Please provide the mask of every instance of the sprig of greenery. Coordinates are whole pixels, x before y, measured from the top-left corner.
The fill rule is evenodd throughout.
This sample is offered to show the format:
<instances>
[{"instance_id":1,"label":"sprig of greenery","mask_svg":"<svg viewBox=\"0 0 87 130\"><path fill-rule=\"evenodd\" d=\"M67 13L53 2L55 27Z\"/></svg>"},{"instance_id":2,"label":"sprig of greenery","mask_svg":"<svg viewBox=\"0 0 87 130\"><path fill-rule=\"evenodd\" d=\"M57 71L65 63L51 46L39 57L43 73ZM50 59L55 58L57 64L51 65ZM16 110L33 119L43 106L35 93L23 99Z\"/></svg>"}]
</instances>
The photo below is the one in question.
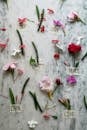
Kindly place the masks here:
<instances>
[{"instance_id":1,"label":"sprig of greenery","mask_svg":"<svg viewBox=\"0 0 87 130\"><path fill-rule=\"evenodd\" d=\"M31 96L34 102L35 109L38 110L39 109L42 114L43 111L37 99L36 93L32 93L30 90L29 93Z\"/></svg>"},{"instance_id":2,"label":"sprig of greenery","mask_svg":"<svg viewBox=\"0 0 87 130\"><path fill-rule=\"evenodd\" d=\"M87 51L81 59L82 62L87 56Z\"/></svg>"},{"instance_id":3,"label":"sprig of greenery","mask_svg":"<svg viewBox=\"0 0 87 130\"><path fill-rule=\"evenodd\" d=\"M87 106L86 97L84 96L83 98L85 107L87 111Z\"/></svg>"},{"instance_id":4,"label":"sprig of greenery","mask_svg":"<svg viewBox=\"0 0 87 130\"><path fill-rule=\"evenodd\" d=\"M63 106L69 110L71 109L71 107L70 100L68 99L62 98L58 100Z\"/></svg>"},{"instance_id":5,"label":"sprig of greenery","mask_svg":"<svg viewBox=\"0 0 87 130\"><path fill-rule=\"evenodd\" d=\"M40 13L38 5L36 5L36 12L38 20L39 22L40 18Z\"/></svg>"},{"instance_id":6,"label":"sprig of greenery","mask_svg":"<svg viewBox=\"0 0 87 130\"><path fill-rule=\"evenodd\" d=\"M25 89L30 79L29 76L24 83L24 84L21 91L21 101L22 101L25 91ZM21 103L21 102L20 101L20 103Z\"/></svg>"},{"instance_id":7,"label":"sprig of greenery","mask_svg":"<svg viewBox=\"0 0 87 130\"><path fill-rule=\"evenodd\" d=\"M23 45L23 41L20 33L19 30L16 30L19 37L21 46ZM22 55L25 55L24 49L25 48L21 47L21 51Z\"/></svg>"},{"instance_id":8,"label":"sprig of greenery","mask_svg":"<svg viewBox=\"0 0 87 130\"><path fill-rule=\"evenodd\" d=\"M12 104L16 104L15 98L13 92L11 88L9 88L9 95L11 103Z\"/></svg>"},{"instance_id":9,"label":"sprig of greenery","mask_svg":"<svg viewBox=\"0 0 87 130\"><path fill-rule=\"evenodd\" d=\"M36 57L35 59L31 57L30 60L30 65L37 67L39 64L39 56L38 51L34 42L32 40L32 44L35 51Z\"/></svg>"},{"instance_id":10,"label":"sprig of greenery","mask_svg":"<svg viewBox=\"0 0 87 130\"><path fill-rule=\"evenodd\" d=\"M39 32L44 18L44 12L45 12L43 8L41 15L40 21L37 31Z\"/></svg>"}]
</instances>

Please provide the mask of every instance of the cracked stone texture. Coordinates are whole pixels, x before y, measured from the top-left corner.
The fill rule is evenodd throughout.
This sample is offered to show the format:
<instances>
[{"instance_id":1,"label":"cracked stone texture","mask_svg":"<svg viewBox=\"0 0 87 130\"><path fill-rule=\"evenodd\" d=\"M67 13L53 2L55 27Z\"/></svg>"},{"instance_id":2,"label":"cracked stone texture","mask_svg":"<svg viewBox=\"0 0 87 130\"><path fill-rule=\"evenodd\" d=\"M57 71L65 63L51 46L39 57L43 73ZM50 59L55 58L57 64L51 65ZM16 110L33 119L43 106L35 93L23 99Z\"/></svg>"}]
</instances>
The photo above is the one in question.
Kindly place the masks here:
<instances>
[{"instance_id":1,"label":"cracked stone texture","mask_svg":"<svg viewBox=\"0 0 87 130\"><path fill-rule=\"evenodd\" d=\"M7 6L0 1L0 28L6 26L8 31L4 32L0 31L0 42L5 42L8 37L10 40L8 46L3 52L0 52L0 93L8 97L9 97L9 87L11 87L15 95L19 95L22 87L27 77L30 77L30 80L26 88L25 95L23 99L22 104L23 111L19 113L12 113L9 111L10 105L10 101L0 96L0 130L28 130L27 121L34 119L38 121L39 125L34 129L39 130L44 130L42 129L49 130L87 130L87 112L84 106L83 99L83 95L87 95L87 59L80 63L79 67L79 71L80 75L77 78L77 83L74 87L70 87L66 82L66 78L67 76L63 62L68 61L72 65L72 58L68 54L67 50L67 46L71 39L74 39L71 41L76 42L78 36L84 36L84 38L81 42L82 48L82 52L80 58L82 57L87 50L87 25L83 25L82 23L68 24L66 18L68 13L73 10L77 11L82 19L87 23L87 0L78 0L80 1L75 0L71 1L72 0L66 0L60 10L60 4L59 0L9 0L8 5L9 9L7 9ZM35 110L32 99L29 95L28 91L36 92L40 103L43 108L46 103L47 97L40 92L38 88L38 82L44 75L48 75L53 79L57 76L61 77L64 84L64 87L59 88L56 92L52 102L58 106L50 111L52 114L56 114L58 116L58 120L53 120L45 121L42 117L41 113ZM22 17L26 17L33 20L37 23L36 11L35 10L35 5L39 6L40 10L44 8L46 13L46 20L45 24L47 29L45 33L37 33L37 24L32 23L28 22L26 27L24 29L20 29L17 22L18 18ZM3 75L2 69L3 65L11 61L17 61L19 67L24 68L25 74L17 79L16 82L13 82L11 75ZM70 98L72 108L76 114L74 118L66 118L62 116L65 109L57 100L61 96L65 97ZM16 32L16 28L20 30L24 43L27 47L25 49L25 57L21 56L20 58L15 58L11 57L11 53L14 48L18 48L19 44L19 39ZM36 69L33 69L29 64L29 58L34 55L34 51L30 41L34 41L38 49L40 59L41 59L44 65L43 65ZM53 58L53 55L55 51L53 46L51 42L52 39L59 39L63 42L61 43L64 47L64 54L61 54L60 60L56 63ZM60 20L66 25L65 30L66 30L66 34L65 38L62 31L56 32L52 31L52 23L54 19ZM47 8L51 8L55 11L55 15L47 15ZM51 104L53 103L50 101L48 102Z\"/></svg>"}]
</instances>

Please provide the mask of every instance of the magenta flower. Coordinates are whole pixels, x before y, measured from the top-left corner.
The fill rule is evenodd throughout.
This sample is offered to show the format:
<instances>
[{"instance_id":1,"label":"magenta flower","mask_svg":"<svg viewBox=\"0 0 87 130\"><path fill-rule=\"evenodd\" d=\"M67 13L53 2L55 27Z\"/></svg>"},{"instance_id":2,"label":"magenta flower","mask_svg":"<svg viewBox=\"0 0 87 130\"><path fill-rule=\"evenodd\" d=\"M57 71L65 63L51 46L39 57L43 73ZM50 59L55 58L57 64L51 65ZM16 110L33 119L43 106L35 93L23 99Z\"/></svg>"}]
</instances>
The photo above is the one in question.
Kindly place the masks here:
<instances>
[{"instance_id":1,"label":"magenta flower","mask_svg":"<svg viewBox=\"0 0 87 130\"><path fill-rule=\"evenodd\" d=\"M73 85L77 83L77 81L75 77L76 76L71 75L73 76L69 76L67 79L67 83L71 85Z\"/></svg>"},{"instance_id":2,"label":"magenta flower","mask_svg":"<svg viewBox=\"0 0 87 130\"><path fill-rule=\"evenodd\" d=\"M54 26L61 27L63 29L64 29L64 25L58 20L54 20L54 22L53 20Z\"/></svg>"},{"instance_id":3,"label":"magenta flower","mask_svg":"<svg viewBox=\"0 0 87 130\"><path fill-rule=\"evenodd\" d=\"M26 25L27 19L28 18L18 18L18 20L19 26L24 27Z\"/></svg>"}]
</instances>

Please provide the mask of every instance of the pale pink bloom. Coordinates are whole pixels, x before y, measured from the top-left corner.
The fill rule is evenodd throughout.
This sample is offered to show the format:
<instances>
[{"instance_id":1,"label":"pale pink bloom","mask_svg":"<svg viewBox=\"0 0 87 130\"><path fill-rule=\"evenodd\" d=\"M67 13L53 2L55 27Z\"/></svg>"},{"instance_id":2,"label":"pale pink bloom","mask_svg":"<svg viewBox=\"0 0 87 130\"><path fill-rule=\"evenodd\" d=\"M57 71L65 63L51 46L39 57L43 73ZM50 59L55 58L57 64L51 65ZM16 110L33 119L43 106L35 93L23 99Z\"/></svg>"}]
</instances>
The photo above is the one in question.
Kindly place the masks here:
<instances>
[{"instance_id":1,"label":"pale pink bloom","mask_svg":"<svg viewBox=\"0 0 87 130\"><path fill-rule=\"evenodd\" d=\"M20 26L24 26L26 24L27 20L27 18L18 18L18 22Z\"/></svg>"},{"instance_id":2,"label":"pale pink bloom","mask_svg":"<svg viewBox=\"0 0 87 130\"><path fill-rule=\"evenodd\" d=\"M14 70L16 68L17 64L16 62L11 62L13 63L9 63L5 65L4 64L3 70L5 71Z\"/></svg>"},{"instance_id":3,"label":"pale pink bloom","mask_svg":"<svg viewBox=\"0 0 87 130\"><path fill-rule=\"evenodd\" d=\"M45 120L49 120L51 116L47 113L45 114L43 114L43 116Z\"/></svg>"},{"instance_id":4,"label":"pale pink bloom","mask_svg":"<svg viewBox=\"0 0 87 130\"><path fill-rule=\"evenodd\" d=\"M0 43L0 47L1 49L5 49L7 46L7 44L5 43Z\"/></svg>"},{"instance_id":5,"label":"pale pink bloom","mask_svg":"<svg viewBox=\"0 0 87 130\"><path fill-rule=\"evenodd\" d=\"M69 21L69 22L73 22L78 21L79 17L78 13L74 11L72 11L67 17Z\"/></svg>"},{"instance_id":6,"label":"pale pink bloom","mask_svg":"<svg viewBox=\"0 0 87 130\"><path fill-rule=\"evenodd\" d=\"M54 88L52 80L47 76L44 76L42 80L39 82L39 86L41 90L48 93L48 92L53 91Z\"/></svg>"},{"instance_id":7,"label":"pale pink bloom","mask_svg":"<svg viewBox=\"0 0 87 130\"><path fill-rule=\"evenodd\" d=\"M22 75L24 72L24 70L19 68L18 70L17 68L18 74L18 75Z\"/></svg>"},{"instance_id":8,"label":"pale pink bloom","mask_svg":"<svg viewBox=\"0 0 87 130\"><path fill-rule=\"evenodd\" d=\"M62 27L60 28L64 29L64 26L61 21L57 20L53 20L54 26L58 27Z\"/></svg>"}]
</instances>

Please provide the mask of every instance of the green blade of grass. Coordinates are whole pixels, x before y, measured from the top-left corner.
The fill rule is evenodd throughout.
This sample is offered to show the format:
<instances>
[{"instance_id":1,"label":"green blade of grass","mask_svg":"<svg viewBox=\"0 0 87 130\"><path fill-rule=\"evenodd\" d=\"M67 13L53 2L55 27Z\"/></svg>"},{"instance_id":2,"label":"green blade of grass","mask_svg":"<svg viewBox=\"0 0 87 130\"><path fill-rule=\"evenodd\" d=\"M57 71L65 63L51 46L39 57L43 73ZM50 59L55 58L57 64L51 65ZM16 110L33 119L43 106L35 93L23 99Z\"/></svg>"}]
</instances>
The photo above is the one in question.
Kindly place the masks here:
<instances>
[{"instance_id":1,"label":"green blade of grass","mask_svg":"<svg viewBox=\"0 0 87 130\"><path fill-rule=\"evenodd\" d=\"M11 103L11 104L15 104L16 103L15 100L14 95L11 88L9 88L9 95Z\"/></svg>"},{"instance_id":2,"label":"green blade of grass","mask_svg":"<svg viewBox=\"0 0 87 130\"><path fill-rule=\"evenodd\" d=\"M36 5L36 12L38 20L39 22L40 18L40 13L38 5Z\"/></svg>"},{"instance_id":3,"label":"green blade of grass","mask_svg":"<svg viewBox=\"0 0 87 130\"><path fill-rule=\"evenodd\" d=\"M84 104L87 111L87 106L86 97L84 95L83 101L84 99Z\"/></svg>"}]
</instances>

